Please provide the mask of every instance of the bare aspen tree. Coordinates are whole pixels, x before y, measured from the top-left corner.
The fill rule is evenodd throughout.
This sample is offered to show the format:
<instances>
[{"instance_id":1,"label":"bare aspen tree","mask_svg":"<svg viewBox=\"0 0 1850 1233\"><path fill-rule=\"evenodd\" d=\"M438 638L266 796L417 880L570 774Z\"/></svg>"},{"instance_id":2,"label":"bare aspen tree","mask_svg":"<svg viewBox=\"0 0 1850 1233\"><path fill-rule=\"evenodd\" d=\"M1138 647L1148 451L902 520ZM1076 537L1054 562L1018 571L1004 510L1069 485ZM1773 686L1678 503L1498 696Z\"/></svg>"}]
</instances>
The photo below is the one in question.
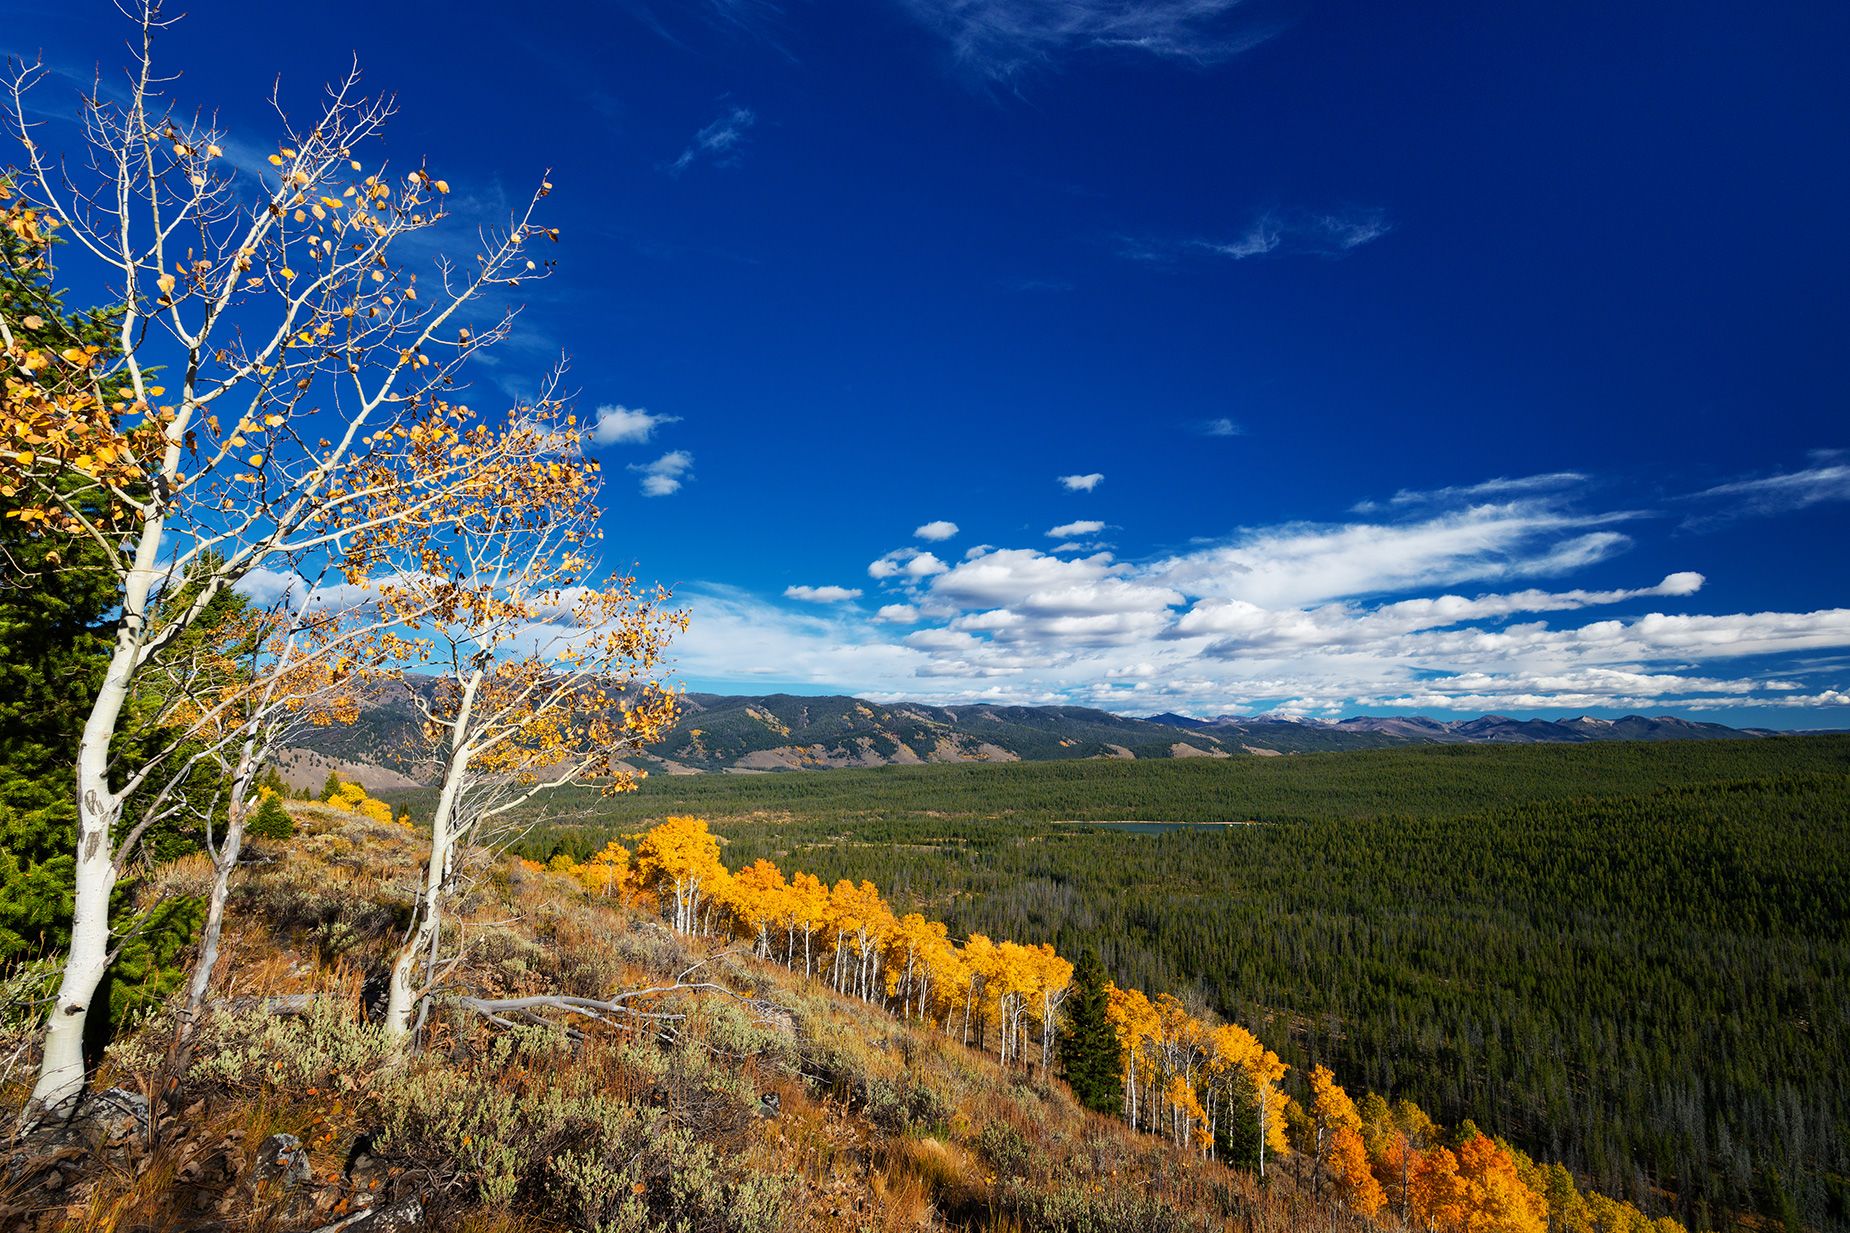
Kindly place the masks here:
<instances>
[{"instance_id":1,"label":"bare aspen tree","mask_svg":"<svg viewBox=\"0 0 1850 1233\"><path fill-rule=\"evenodd\" d=\"M151 46L166 21L156 0L141 0L125 90L81 99L82 151L67 161L42 145L26 99L46 73L39 63L16 65L4 90L20 154L18 218L36 239L62 238L61 255L90 282L107 285L120 345L110 351L74 346L55 354L18 343L10 322L0 320L7 375L0 417L0 484L26 501L16 515L37 534L87 539L104 557L118 596L106 671L78 742L74 788L79 812L72 933L25 1123L69 1113L83 1089L82 1032L110 955L109 899L132 846L121 815L126 801L166 769L116 762L111 748L138 677L228 589L260 565L284 568L344 549L353 533L420 524L450 489L483 469L496 442L452 396L469 358L508 333L511 309L468 320L470 303L545 272L527 250L547 233L533 219L542 188L498 231L480 234L473 260L429 262L421 282L402 242L443 222L448 185L422 167L396 171L369 151L396 106L392 99L363 97L357 69L333 84L305 124L276 107L280 139L256 167L239 169L225 155L229 140L213 120L181 114L164 97Z\"/></svg>"},{"instance_id":2,"label":"bare aspen tree","mask_svg":"<svg viewBox=\"0 0 1850 1233\"><path fill-rule=\"evenodd\" d=\"M667 643L687 622L662 589L639 587L634 577L606 575L596 563L598 467L581 453L581 430L556 402L544 400L518 415L493 449L498 466L447 496L441 517L419 536L384 528L381 546L362 541L363 554L393 566L377 590L382 614L412 610L394 655L429 740L438 784L426 863L411 924L392 963L385 1020L387 1033L404 1040L431 981L459 853L536 794L560 784L596 780L608 793L631 790L638 776L619 760L664 733L677 717L677 698L659 685Z\"/></svg>"},{"instance_id":3,"label":"bare aspen tree","mask_svg":"<svg viewBox=\"0 0 1850 1233\"><path fill-rule=\"evenodd\" d=\"M213 867L206 917L175 1034L175 1050L185 1056L217 966L230 881L241 857L249 815L258 802L258 778L275 753L312 729L357 719L360 689L379 667L381 620L364 602L364 591L348 586L321 587L299 578L271 607L237 612L195 656L215 663L204 675L215 687L202 689L191 679L180 692L185 701L179 715L193 760L201 760L215 772L225 801L222 827L214 809L200 819L204 845Z\"/></svg>"}]
</instances>

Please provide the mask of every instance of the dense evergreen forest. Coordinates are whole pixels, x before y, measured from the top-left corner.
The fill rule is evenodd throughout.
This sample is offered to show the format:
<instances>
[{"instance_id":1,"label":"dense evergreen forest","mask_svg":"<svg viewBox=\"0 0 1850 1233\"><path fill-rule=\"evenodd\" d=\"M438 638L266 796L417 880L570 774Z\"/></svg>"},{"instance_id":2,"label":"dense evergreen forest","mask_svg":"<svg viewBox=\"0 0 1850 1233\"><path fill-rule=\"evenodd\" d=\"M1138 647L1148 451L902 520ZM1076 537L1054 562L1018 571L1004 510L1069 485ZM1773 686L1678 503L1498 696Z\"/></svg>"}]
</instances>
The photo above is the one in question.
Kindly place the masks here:
<instances>
[{"instance_id":1,"label":"dense evergreen forest","mask_svg":"<svg viewBox=\"0 0 1850 1233\"><path fill-rule=\"evenodd\" d=\"M526 833L518 845L531 855L588 854L607 836L672 810L711 817L734 868L761 855L826 878L873 878L898 907L929 909L953 927L1052 942L1068 954L1096 945L1116 980L1176 992L1251 1026L1300 1073L1319 1060L1386 1095L1411 1097L1448 1122L1474 1119L1542 1155L1565 1160L1597 1188L1711 1228L1747 1212L1826 1228L1846 1224L1850 1167L1850 937L1850 737L1801 737L1706 744L1433 748L1230 761L931 767L752 777L656 778L628 799L568 802L567 818ZM1146 832L1051 823L1065 819L1259 823Z\"/></svg>"}]
</instances>

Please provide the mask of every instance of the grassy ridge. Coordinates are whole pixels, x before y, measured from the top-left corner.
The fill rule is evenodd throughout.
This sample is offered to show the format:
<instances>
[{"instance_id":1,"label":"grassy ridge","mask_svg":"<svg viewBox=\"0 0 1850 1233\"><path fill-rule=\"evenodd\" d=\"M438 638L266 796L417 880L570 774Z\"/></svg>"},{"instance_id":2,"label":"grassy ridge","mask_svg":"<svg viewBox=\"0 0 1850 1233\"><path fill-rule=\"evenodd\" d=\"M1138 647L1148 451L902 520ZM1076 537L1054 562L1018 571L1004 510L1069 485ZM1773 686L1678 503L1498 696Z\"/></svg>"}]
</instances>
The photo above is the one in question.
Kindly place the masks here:
<instances>
[{"instance_id":1,"label":"grassy ridge","mask_svg":"<svg viewBox=\"0 0 1850 1233\"><path fill-rule=\"evenodd\" d=\"M1802 737L1698 744L1430 748L1244 761L952 766L758 777L656 778L632 798L569 803L589 825L545 829L527 837L529 851L580 850L673 809L713 817L734 867L763 855L825 877L871 877L902 908L923 907L964 931L1055 942L1067 953L1097 942L1118 980L1182 993L1251 1025L1296 1066L1327 1060L1352 1084L1412 1097L1450 1121L1470 1117L1573 1165L1601 1188L1662 1210L1667 1189L1694 1228L1749 1209L1835 1228L1846 1224L1850 1131L1850 938L1850 737ZM1062 818L1267 821L1265 825L1140 834L1047 822Z\"/></svg>"}]
</instances>

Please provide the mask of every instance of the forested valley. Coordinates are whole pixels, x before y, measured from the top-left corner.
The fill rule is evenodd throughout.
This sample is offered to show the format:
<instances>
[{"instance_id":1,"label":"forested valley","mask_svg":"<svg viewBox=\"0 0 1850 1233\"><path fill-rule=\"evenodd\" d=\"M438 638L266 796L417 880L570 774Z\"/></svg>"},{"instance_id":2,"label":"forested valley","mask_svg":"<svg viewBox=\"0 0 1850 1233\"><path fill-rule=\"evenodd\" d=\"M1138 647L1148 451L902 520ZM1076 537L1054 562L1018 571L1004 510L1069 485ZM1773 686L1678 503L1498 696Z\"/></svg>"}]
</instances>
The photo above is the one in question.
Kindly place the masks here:
<instances>
[{"instance_id":1,"label":"forested valley","mask_svg":"<svg viewBox=\"0 0 1850 1233\"><path fill-rule=\"evenodd\" d=\"M1353 1085L1415 1100L1445 1121L1477 1120L1539 1155L1564 1160L1593 1186L1705 1228L1753 1214L1794 1223L1842 1223L1850 1110L1846 918L1850 920L1850 739L1801 737L1701 745L1443 749L1336 754L1267 761L932 768L650 782L636 797L599 806L575 801L576 822L531 831L521 843L528 855L585 854L651 811L651 793L670 789L711 816L734 868L763 856L824 878L868 878L888 889L895 909L935 913L953 931L1048 939L1065 955L1096 945L1117 982L1174 992L1250 1027L1300 1075L1327 1063ZM1236 822L1240 824L1126 829L1055 821Z\"/></svg>"}]
</instances>

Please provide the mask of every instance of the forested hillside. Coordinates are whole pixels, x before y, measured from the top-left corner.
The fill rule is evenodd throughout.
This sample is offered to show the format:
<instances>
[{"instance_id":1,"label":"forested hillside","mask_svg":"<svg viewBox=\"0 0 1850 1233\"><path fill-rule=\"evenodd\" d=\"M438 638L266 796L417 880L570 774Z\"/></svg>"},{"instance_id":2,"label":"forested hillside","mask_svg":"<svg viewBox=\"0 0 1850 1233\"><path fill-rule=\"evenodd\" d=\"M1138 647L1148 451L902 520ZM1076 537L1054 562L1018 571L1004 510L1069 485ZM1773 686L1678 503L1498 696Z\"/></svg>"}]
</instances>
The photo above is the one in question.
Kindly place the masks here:
<instances>
[{"instance_id":1,"label":"forested hillside","mask_svg":"<svg viewBox=\"0 0 1850 1233\"><path fill-rule=\"evenodd\" d=\"M1481 1119L1538 1154L1562 1158L1596 1186L1704 1226L1747 1211L1823 1225L1844 1221L1850 1046L1840 1010L1850 997L1850 739L1820 737L1729 744L1397 751L1264 761L928 769L674 784L729 839L729 865L764 855L825 877L867 877L890 889L896 908L926 907L961 932L1050 938L1066 954L1096 943L1115 979L1142 987L1183 991L1253 1029L1299 1071L1325 1061L1360 1085L1416 1100L1447 1120ZM529 835L529 849L582 851L649 811L652 785L598 826ZM1264 822L1140 833L1048 823L1049 818Z\"/></svg>"}]
</instances>

